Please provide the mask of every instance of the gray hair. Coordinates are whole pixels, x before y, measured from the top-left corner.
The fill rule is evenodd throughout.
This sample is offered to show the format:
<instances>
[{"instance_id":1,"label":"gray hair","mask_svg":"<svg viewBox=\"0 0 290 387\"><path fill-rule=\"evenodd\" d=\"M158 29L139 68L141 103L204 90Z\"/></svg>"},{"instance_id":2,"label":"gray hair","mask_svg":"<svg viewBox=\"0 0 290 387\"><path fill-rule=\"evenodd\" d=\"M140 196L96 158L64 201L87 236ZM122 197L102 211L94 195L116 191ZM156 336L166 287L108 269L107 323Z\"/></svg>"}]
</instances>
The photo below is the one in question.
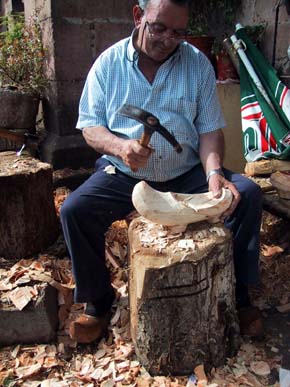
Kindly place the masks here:
<instances>
[{"instance_id":1,"label":"gray hair","mask_svg":"<svg viewBox=\"0 0 290 387\"><path fill-rule=\"evenodd\" d=\"M177 5L184 6L188 6L189 10L192 4L193 0L169 0L173 3ZM142 10L145 10L148 4L151 0L138 0L139 6Z\"/></svg>"}]
</instances>

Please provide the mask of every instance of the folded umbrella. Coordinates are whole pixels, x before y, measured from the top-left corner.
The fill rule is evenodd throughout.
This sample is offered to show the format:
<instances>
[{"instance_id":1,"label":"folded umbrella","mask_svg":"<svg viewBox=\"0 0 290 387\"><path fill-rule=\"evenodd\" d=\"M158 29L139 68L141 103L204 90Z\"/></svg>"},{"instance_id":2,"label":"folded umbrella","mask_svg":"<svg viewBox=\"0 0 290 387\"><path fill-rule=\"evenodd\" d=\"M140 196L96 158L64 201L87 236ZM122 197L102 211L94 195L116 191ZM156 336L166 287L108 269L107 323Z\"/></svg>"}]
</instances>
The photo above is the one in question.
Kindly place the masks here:
<instances>
[{"instance_id":1,"label":"folded umbrella","mask_svg":"<svg viewBox=\"0 0 290 387\"><path fill-rule=\"evenodd\" d=\"M251 162L263 159L275 158L285 160L290 160L290 91L279 79L275 70L267 61L257 47L253 44L242 26L239 23L236 28L236 34L231 37L231 39L240 59L241 105L241 110L244 150L244 155L247 161Z\"/></svg>"}]
</instances>

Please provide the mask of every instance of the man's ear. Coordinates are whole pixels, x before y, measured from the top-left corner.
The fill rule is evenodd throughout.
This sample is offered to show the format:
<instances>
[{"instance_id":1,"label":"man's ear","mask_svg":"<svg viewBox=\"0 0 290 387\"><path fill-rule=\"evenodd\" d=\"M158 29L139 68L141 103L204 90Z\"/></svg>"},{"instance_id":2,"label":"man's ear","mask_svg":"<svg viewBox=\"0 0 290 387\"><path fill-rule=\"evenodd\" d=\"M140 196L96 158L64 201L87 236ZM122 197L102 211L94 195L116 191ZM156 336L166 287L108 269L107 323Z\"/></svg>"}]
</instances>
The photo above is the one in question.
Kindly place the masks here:
<instances>
[{"instance_id":1,"label":"man's ear","mask_svg":"<svg viewBox=\"0 0 290 387\"><path fill-rule=\"evenodd\" d=\"M135 26L135 27L139 27L140 26L142 17L144 13L142 9L138 5L134 5L133 10L133 15Z\"/></svg>"}]
</instances>

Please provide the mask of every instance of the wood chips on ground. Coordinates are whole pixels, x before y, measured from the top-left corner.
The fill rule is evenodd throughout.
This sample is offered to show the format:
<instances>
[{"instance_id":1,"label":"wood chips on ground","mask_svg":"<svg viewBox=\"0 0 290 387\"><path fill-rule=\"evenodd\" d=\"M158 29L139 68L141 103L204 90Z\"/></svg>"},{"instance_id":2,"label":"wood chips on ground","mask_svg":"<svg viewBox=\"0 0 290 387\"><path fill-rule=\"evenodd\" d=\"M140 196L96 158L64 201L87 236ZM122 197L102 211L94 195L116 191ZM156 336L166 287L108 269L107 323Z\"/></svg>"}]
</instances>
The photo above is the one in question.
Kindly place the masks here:
<instances>
[{"instance_id":1,"label":"wood chips on ground","mask_svg":"<svg viewBox=\"0 0 290 387\"><path fill-rule=\"evenodd\" d=\"M117 292L117 298L113 306L113 313L107 337L96 343L79 346L69 338L68 329L70 321L83 311L83 305L73 303L73 291L74 283L71 273L71 267L69 258L59 259L58 254L60 240L53 255L53 247L49 249L49 254L45 254L15 263L11 268L2 258L0 273L0 302L7 307L12 306L21 309L37 298L37 289L44 283L49 283L57 289L59 296L59 317L60 321L57 342L48 344L10 346L0 350L0 385L7 387L17 386L32 387L76 387L81 386L92 387L96 386L105 387L190 387L194 386L227 387L256 387L269 386L278 387L279 383L270 376L280 368L282 357L273 342L270 358L265 352L263 343L255 343L244 340L236 356L228 360L224 366L208 371L198 380L194 373L185 377L151 377L142 366L136 357L130 335L128 296L127 239L127 222L121 221L113 224L107 234L107 263L112 275L112 283ZM262 286L252 291L254 300L263 309L274 303L283 311L289 309L290 279L289 246L283 240L280 244L270 246L262 245L261 252ZM55 197L56 204L59 208L69 192L59 189Z\"/></svg>"}]
</instances>

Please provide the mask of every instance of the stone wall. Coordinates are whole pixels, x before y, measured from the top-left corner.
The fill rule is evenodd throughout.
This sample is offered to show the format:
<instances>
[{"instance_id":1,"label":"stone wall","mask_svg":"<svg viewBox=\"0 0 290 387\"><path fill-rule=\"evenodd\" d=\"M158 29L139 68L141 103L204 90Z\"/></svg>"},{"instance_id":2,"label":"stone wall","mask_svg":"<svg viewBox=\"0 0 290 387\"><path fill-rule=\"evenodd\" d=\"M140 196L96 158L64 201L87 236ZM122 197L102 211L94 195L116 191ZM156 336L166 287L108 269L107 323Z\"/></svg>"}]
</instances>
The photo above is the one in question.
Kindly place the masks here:
<instances>
[{"instance_id":1,"label":"stone wall","mask_svg":"<svg viewBox=\"0 0 290 387\"><path fill-rule=\"evenodd\" d=\"M274 39L276 8L279 1L275 0L243 0L243 4L242 11L239 15L239 22L244 25L251 25L265 23L266 27L265 32L262 37L260 44L260 49L272 65ZM290 16L287 12L286 4L279 7L279 14L276 45L276 57L274 66L277 70L280 76L288 76L288 80L285 80L289 87L290 65L290 61L287 54L287 50L290 44Z\"/></svg>"},{"instance_id":2,"label":"stone wall","mask_svg":"<svg viewBox=\"0 0 290 387\"><path fill-rule=\"evenodd\" d=\"M120 39L130 34L133 26L132 15L132 7L137 0L120 1L116 0L99 1L93 0L25 0L25 11L27 18L35 8L40 18L44 36L44 42L47 49L47 72L49 83L43 105L45 125L48 134L42 149L42 159L53 164L54 168L88 166L92 166L96 155L85 143L79 131L75 129L77 118L79 100L88 71L96 57L106 48ZM239 17L236 21L244 25L267 23L266 29L260 44L262 51L271 64L273 51L275 20L277 0L242 0L243 6L238 13ZM285 83L290 87L290 62L286 52L290 42L290 18L284 4L279 9L279 20L277 34L275 67ZM9 11L16 5L15 0L2 0L1 5L1 14ZM240 121L240 115L237 110L236 122ZM232 107L222 106L226 111ZM227 103L225 98L222 103Z\"/></svg>"},{"instance_id":3,"label":"stone wall","mask_svg":"<svg viewBox=\"0 0 290 387\"><path fill-rule=\"evenodd\" d=\"M122 2L115 0L100 1L90 0L25 0L25 11L27 18L36 9L42 25L44 40L44 44L47 49L47 73L49 80L49 86L46 93L43 105L45 124L48 135L43 146L42 153L43 159L51 163L57 168L68 166L74 167L85 166L92 166L96 155L84 142L79 130L75 129L78 112L78 104L87 74L96 57L105 49L117 41L131 33L133 27L132 12L133 0Z\"/></svg>"}]
</instances>

